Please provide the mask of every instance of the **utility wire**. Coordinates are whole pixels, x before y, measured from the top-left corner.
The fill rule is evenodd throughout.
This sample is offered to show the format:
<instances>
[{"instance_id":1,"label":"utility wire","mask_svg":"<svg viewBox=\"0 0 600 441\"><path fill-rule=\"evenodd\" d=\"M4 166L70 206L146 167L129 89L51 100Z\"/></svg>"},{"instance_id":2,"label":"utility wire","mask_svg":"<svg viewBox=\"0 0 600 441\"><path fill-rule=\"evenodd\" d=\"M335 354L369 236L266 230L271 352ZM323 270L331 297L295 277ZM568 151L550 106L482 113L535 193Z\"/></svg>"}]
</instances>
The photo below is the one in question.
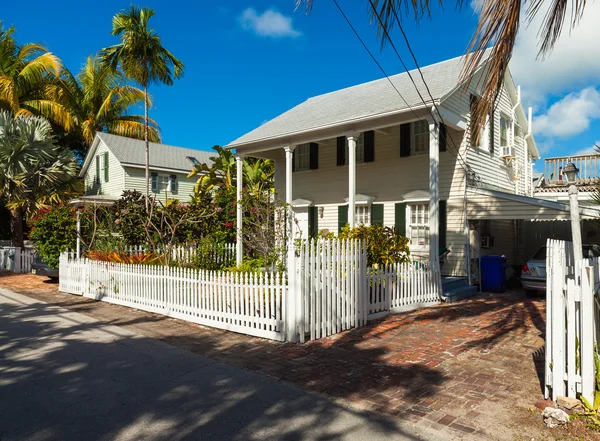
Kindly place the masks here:
<instances>
[{"instance_id":1,"label":"utility wire","mask_svg":"<svg viewBox=\"0 0 600 441\"><path fill-rule=\"evenodd\" d=\"M342 9L339 4L337 0L333 0L334 3L364 48L373 60L377 65L385 77L392 86L408 108L417 119L422 122L428 122L422 119L408 103L394 84L391 80L388 75L384 69L366 45L347 16ZM430 132L435 138L439 141L436 132ZM426 103L424 107L427 107Z\"/></svg>"},{"instance_id":2,"label":"utility wire","mask_svg":"<svg viewBox=\"0 0 600 441\"><path fill-rule=\"evenodd\" d=\"M426 82L423 74L413 54L413 60L414 60L423 82L431 100L431 104L438 114L438 118L436 119L428 105L419 88L413 78L410 71L402 58L393 41L387 29L383 24L383 21L372 0L368 0L371 6L372 10L375 14L383 31L385 36L389 42L401 64L406 72L422 102L426 107L436 126L439 127L438 120L441 122L443 119L429 88ZM464 159L457 148L452 138L450 140L457 151L456 154L452 153L456 158L461 166L466 172L468 167ZM405 40L409 45L406 35ZM405 35L403 29L402 31L404 35ZM448 146L447 147L447 151L449 151Z\"/></svg>"}]
</instances>

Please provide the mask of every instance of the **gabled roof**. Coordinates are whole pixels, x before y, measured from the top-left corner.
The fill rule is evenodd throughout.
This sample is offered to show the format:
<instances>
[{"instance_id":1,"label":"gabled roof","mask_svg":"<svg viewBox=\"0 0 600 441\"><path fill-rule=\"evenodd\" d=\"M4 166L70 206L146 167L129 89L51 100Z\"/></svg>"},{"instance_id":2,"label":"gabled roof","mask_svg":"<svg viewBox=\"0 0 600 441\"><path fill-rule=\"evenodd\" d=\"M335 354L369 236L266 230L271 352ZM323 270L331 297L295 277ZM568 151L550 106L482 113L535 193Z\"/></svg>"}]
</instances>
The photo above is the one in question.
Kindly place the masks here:
<instances>
[{"instance_id":1,"label":"gabled roof","mask_svg":"<svg viewBox=\"0 0 600 441\"><path fill-rule=\"evenodd\" d=\"M389 77L394 86L385 78L313 97L230 143L227 147L232 148L253 142L286 136L359 120L371 116L403 111L416 107L423 107L423 103L407 72ZM460 77L463 66L464 58L462 56L420 68L434 100L438 101L453 91L461 84ZM428 106L432 101L418 71L414 70L409 72ZM487 60L490 50L487 50L483 60Z\"/></svg>"},{"instance_id":2,"label":"gabled roof","mask_svg":"<svg viewBox=\"0 0 600 441\"><path fill-rule=\"evenodd\" d=\"M141 167L145 167L145 141L111 134L98 131L85 159L80 176L84 176L89 166L97 148L100 142L103 142L123 166ZM184 172L189 172L193 170L194 166L186 157L194 157L201 163L213 163L209 158L216 153L206 151L150 142L149 145L150 169L161 169Z\"/></svg>"}]
</instances>

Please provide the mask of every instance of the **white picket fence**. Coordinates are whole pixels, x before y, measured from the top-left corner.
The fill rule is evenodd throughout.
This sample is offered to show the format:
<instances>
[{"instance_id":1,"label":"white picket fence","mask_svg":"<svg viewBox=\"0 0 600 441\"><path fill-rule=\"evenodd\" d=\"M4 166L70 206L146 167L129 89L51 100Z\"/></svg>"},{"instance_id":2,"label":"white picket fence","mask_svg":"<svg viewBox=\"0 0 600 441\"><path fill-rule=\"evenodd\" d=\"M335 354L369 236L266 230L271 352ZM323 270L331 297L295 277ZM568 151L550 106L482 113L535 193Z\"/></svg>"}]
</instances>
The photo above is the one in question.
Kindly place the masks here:
<instances>
[{"instance_id":1,"label":"white picket fence","mask_svg":"<svg viewBox=\"0 0 600 441\"><path fill-rule=\"evenodd\" d=\"M120 264L79 259L65 252L61 257L59 290L162 314L210 326L281 341L285 340L305 342L307 338L313 340L365 325L368 321L396 312L431 305L439 301L440 279L439 270L409 263L384 266L377 269L368 268L364 241L335 240L302 241L297 248L293 277L288 279L287 275L262 272L250 274L199 270L177 267Z\"/></svg>"},{"instance_id":2,"label":"white picket fence","mask_svg":"<svg viewBox=\"0 0 600 441\"><path fill-rule=\"evenodd\" d=\"M173 260L181 264L190 264L194 262L201 253L203 259L209 260L217 264L230 265L234 265L236 253L236 245L232 243L226 244L220 244L210 248L211 249L194 244L190 245L178 245L173 247L171 251ZM149 246L128 246L125 251L132 254L144 253L150 251Z\"/></svg>"},{"instance_id":3,"label":"white picket fence","mask_svg":"<svg viewBox=\"0 0 600 441\"><path fill-rule=\"evenodd\" d=\"M0 247L0 269L8 270L15 273L27 273L31 272L31 266L37 255L35 248L5 247Z\"/></svg>"},{"instance_id":4,"label":"white picket fence","mask_svg":"<svg viewBox=\"0 0 600 441\"><path fill-rule=\"evenodd\" d=\"M594 403L595 391L595 372L594 357L599 337L600 303L598 295L600 291L600 262L597 258L574 262L572 243L549 239L547 243L547 269L546 338L545 365L545 396L555 400L557 396L566 396L574 398L581 394L589 403Z\"/></svg>"},{"instance_id":5,"label":"white picket fence","mask_svg":"<svg viewBox=\"0 0 600 441\"><path fill-rule=\"evenodd\" d=\"M300 317L298 321L299 342L304 342L309 334L311 340L329 336L351 328L363 326L369 321L394 313L438 303L441 280L439 271L431 270L424 264L403 263L382 266L378 268L368 268L365 243L361 241L343 240L313 240L302 242L299 247L299 258L296 264L296 273L299 278L300 308Z\"/></svg>"},{"instance_id":6,"label":"white picket fence","mask_svg":"<svg viewBox=\"0 0 600 441\"><path fill-rule=\"evenodd\" d=\"M287 291L286 275L271 273L239 273L197 270L188 268L147 265L134 265L76 259L70 254L62 254L60 262L59 290L66 292L181 319L200 324L260 337L283 341L285 337L283 324Z\"/></svg>"}]
</instances>

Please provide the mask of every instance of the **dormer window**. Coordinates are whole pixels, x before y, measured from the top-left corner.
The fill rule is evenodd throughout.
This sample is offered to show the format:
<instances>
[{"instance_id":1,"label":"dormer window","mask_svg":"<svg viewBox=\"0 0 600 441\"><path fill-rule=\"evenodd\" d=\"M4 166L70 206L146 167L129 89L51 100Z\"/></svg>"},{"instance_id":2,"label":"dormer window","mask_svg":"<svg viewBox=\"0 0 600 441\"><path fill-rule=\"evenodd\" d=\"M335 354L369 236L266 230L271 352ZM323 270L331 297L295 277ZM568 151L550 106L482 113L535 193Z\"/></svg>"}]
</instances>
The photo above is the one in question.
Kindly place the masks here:
<instances>
[{"instance_id":1,"label":"dormer window","mask_svg":"<svg viewBox=\"0 0 600 441\"><path fill-rule=\"evenodd\" d=\"M189 156L186 156L186 160L187 159L196 167L201 165L200 161L197 160L197 158Z\"/></svg>"}]
</instances>

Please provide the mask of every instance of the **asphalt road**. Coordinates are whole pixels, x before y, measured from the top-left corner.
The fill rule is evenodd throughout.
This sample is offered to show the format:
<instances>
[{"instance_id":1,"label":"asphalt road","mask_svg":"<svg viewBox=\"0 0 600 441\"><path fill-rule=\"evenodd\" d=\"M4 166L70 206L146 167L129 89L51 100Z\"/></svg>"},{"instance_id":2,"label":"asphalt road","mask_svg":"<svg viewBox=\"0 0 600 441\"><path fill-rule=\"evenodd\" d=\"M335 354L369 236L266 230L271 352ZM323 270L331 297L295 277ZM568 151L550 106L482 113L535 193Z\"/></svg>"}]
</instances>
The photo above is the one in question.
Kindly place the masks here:
<instances>
[{"instance_id":1,"label":"asphalt road","mask_svg":"<svg viewBox=\"0 0 600 441\"><path fill-rule=\"evenodd\" d=\"M345 408L325 399L274 379L214 361L155 340L133 334L123 329L105 324L87 316L62 309L0 288L0 441L15 440L219 440L323 440L413 440L446 439L441 433L415 434L412 427L394 420Z\"/></svg>"}]
</instances>

